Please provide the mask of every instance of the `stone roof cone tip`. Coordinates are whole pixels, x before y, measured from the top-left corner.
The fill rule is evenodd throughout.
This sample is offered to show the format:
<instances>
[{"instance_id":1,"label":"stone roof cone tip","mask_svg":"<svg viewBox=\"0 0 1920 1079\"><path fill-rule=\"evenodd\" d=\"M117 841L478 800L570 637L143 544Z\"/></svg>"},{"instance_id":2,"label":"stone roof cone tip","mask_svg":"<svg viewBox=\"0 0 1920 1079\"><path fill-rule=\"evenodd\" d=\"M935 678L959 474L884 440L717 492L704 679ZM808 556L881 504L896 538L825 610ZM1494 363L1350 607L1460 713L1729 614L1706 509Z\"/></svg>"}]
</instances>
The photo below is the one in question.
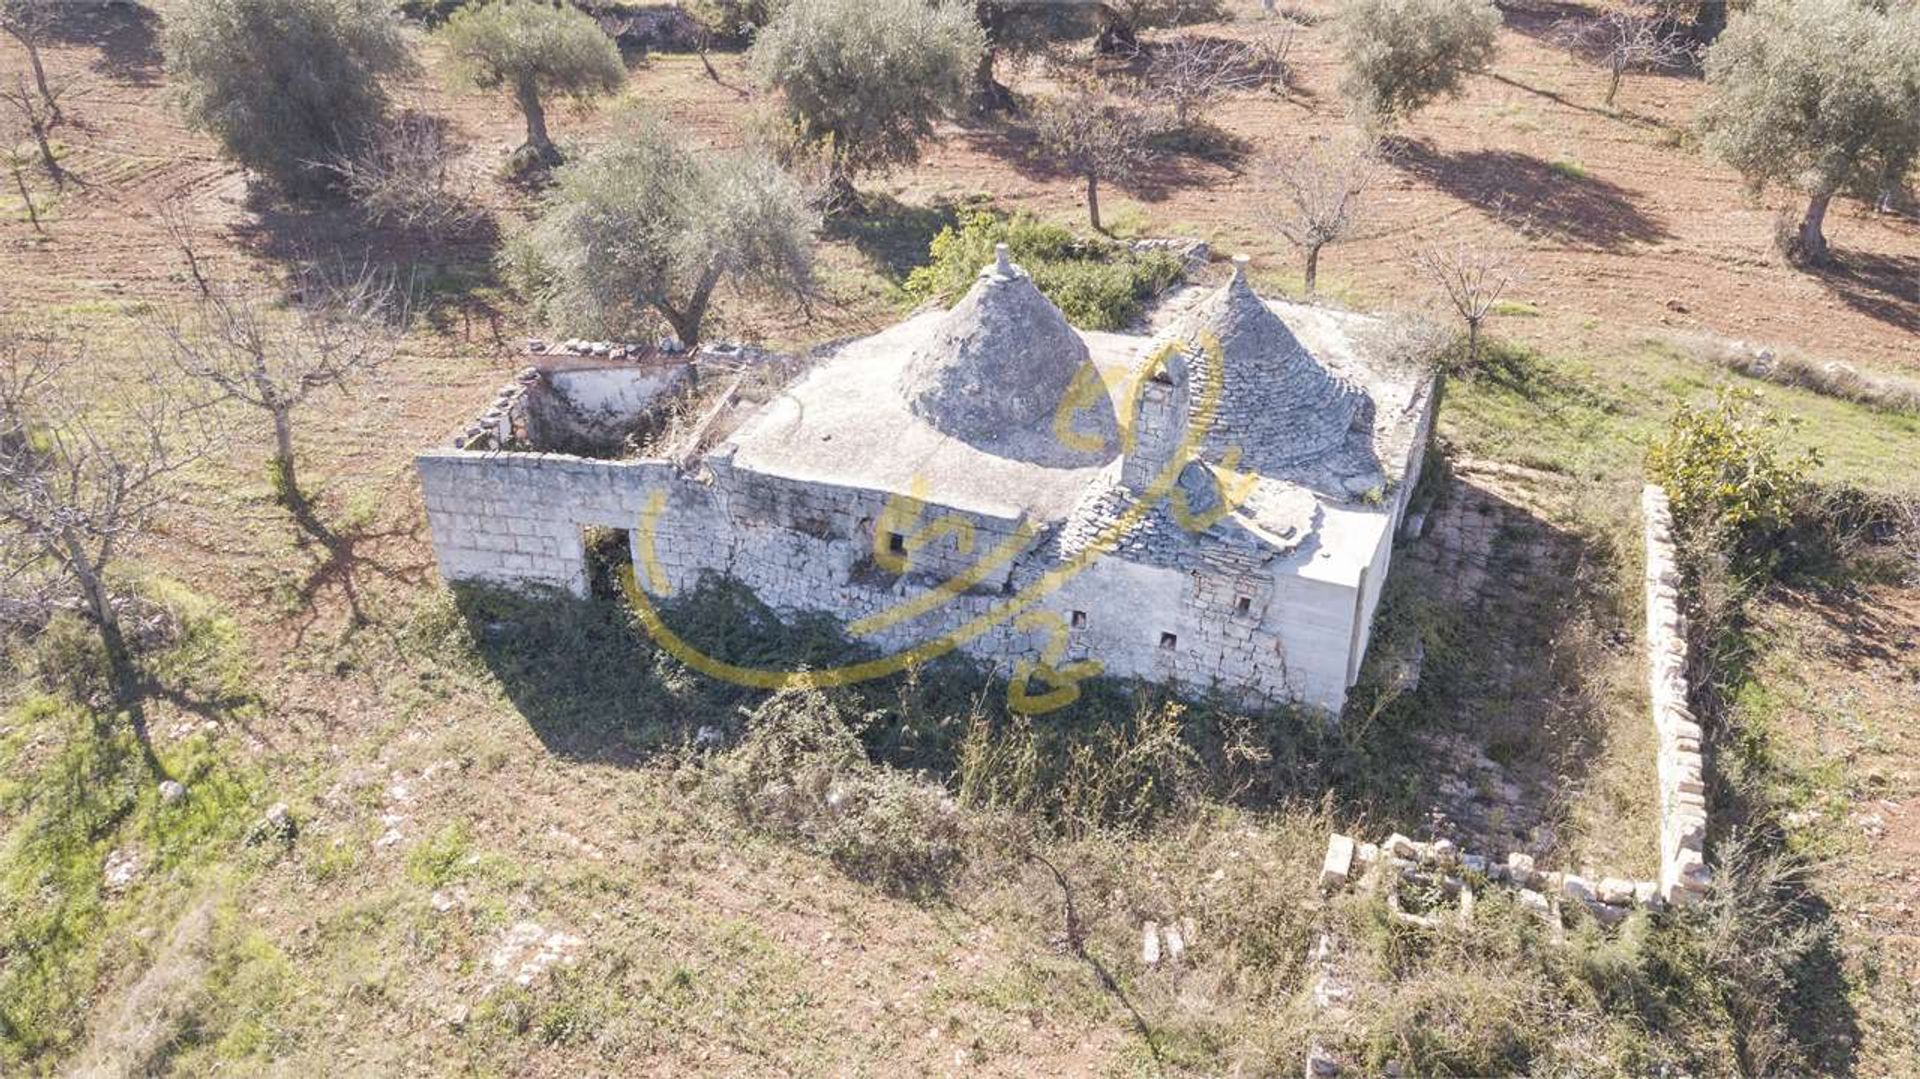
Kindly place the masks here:
<instances>
[{"instance_id":1,"label":"stone roof cone tip","mask_svg":"<svg viewBox=\"0 0 1920 1079\"><path fill-rule=\"evenodd\" d=\"M1219 343L1222 386L1216 421L1203 444L1203 455L1216 460L1228 447L1239 445L1248 463L1259 469L1276 471L1316 459L1340 447L1364 400L1364 393L1326 369L1253 288L1246 274L1250 260L1243 254L1234 256L1232 279L1196 306L1180 325L1179 335L1194 349L1195 379L1203 379L1211 358L1197 346L1209 336Z\"/></svg>"},{"instance_id":2,"label":"stone roof cone tip","mask_svg":"<svg viewBox=\"0 0 1920 1079\"><path fill-rule=\"evenodd\" d=\"M937 318L913 346L902 372L900 388L914 412L939 430L972 441L990 441L1011 432L1049 423L1081 368L1090 361L1089 347L1021 267L1012 262L1007 244L996 244L993 262L984 267L965 296Z\"/></svg>"}]
</instances>

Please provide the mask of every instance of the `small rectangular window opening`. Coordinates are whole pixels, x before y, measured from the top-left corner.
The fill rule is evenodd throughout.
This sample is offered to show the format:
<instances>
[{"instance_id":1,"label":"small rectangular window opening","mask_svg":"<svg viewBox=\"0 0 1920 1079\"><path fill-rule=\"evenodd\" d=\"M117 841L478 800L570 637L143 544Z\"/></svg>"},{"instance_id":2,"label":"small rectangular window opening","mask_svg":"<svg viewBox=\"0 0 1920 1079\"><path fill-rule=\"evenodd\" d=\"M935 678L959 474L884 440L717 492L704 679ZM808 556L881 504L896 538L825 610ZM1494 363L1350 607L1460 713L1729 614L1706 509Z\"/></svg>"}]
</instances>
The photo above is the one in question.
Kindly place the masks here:
<instances>
[{"instance_id":1,"label":"small rectangular window opening","mask_svg":"<svg viewBox=\"0 0 1920 1079\"><path fill-rule=\"evenodd\" d=\"M898 532L890 532L888 540L889 551L894 554L906 554L906 543L905 536Z\"/></svg>"},{"instance_id":2,"label":"small rectangular window opening","mask_svg":"<svg viewBox=\"0 0 1920 1079\"><path fill-rule=\"evenodd\" d=\"M1246 615L1250 613L1251 605L1251 597L1241 596L1236 598L1235 605L1235 610L1238 615Z\"/></svg>"},{"instance_id":3,"label":"small rectangular window opening","mask_svg":"<svg viewBox=\"0 0 1920 1079\"><path fill-rule=\"evenodd\" d=\"M1070 617L1070 623L1073 628L1084 628L1087 623L1087 613L1081 610L1072 610Z\"/></svg>"},{"instance_id":4,"label":"small rectangular window opening","mask_svg":"<svg viewBox=\"0 0 1920 1079\"><path fill-rule=\"evenodd\" d=\"M1170 650L1177 648L1177 635L1170 632L1162 632L1160 635L1160 648Z\"/></svg>"}]
</instances>

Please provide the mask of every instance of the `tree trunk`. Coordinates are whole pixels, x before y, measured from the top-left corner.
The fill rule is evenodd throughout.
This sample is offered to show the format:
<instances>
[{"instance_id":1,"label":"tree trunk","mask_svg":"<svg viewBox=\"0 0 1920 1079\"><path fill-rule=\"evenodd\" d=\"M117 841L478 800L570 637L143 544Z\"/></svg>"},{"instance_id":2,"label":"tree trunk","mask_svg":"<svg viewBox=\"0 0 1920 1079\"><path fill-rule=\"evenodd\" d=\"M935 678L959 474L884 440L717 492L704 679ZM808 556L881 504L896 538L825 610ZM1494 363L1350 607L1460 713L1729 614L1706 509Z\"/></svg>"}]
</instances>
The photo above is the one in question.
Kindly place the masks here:
<instances>
[{"instance_id":1,"label":"tree trunk","mask_svg":"<svg viewBox=\"0 0 1920 1079\"><path fill-rule=\"evenodd\" d=\"M1830 252L1823 230L1824 218L1832 198L1831 191L1811 196L1798 232L1799 254L1804 261L1812 265L1824 265L1829 261Z\"/></svg>"},{"instance_id":2,"label":"tree trunk","mask_svg":"<svg viewBox=\"0 0 1920 1079\"><path fill-rule=\"evenodd\" d=\"M705 312L710 302L712 293L719 281L720 275L717 270L708 269L691 292L685 304L676 309L663 304L658 306L659 311L669 324L685 349L690 353L699 347Z\"/></svg>"},{"instance_id":3,"label":"tree trunk","mask_svg":"<svg viewBox=\"0 0 1920 1079\"><path fill-rule=\"evenodd\" d=\"M1604 100L1604 105L1609 108L1613 107L1624 76L1624 66L1622 61L1615 59L1610 76L1608 87Z\"/></svg>"},{"instance_id":4,"label":"tree trunk","mask_svg":"<svg viewBox=\"0 0 1920 1079\"><path fill-rule=\"evenodd\" d=\"M537 85L529 80L518 84L516 95L520 106L525 116L527 128L526 148L532 151L542 163L551 165L559 163L560 157L548 134L543 106L540 100Z\"/></svg>"},{"instance_id":5,"label":"tree trunk","mask_svg":"<svg viewBox=\"0 0 1920 1079\"><path fill-rule=\"evenodd\" d=\"M1015 111L1017 103L1011 90L995 78L994 69L996 50L990 46L983 50L975 71L971 105L975 112L984 115Z\"/></svg>"},{"instance_id":6,"label":"tree trunk","mask_svg":"<svg viewBox=\"0 0 1920 1079\"><path fill-rule=\"evenodd\" d=\"M1468 318L1468 349L1467 368L1469 372L1476 371L1478 367L1481 321L1477 318Z\"/></svg>"},{"instance_id":7,"label":"tree trunk","mask_svg":"<svg viewBox=\"0 0 1920 1079\"><path fill-rule=\"evenodd\" d=\"M290 412L285 409L273 409L272 414L276 444L276 449L272 464L277 497L289 508L298 508L304 505L305 500L298 486L291 429Z\"/></svg>"},{"instance_id":8,"label":"tree trunk","mask_svg":"<svg viewBox=\"0 0 1920 1079\"><path fill-rule=\"evenodd\" d=\"M12 175L35 232L44 234L45 230L40 221L37 209L16 158L10 158L9 164Z\"/></svg>"},{"instance_id":9,"label":"tree trunk","mask_svg":"<svg viewBox=\"0 0 1920 1079\"><path fill-rule=\"evenodd\" d=\"M853 182L849 170L836 156L830 168L826 187L822 195L822 211L825 216L834 217L859 211L861 203L859 193Z\"/></svg>"},{"instance_id":10,"label":"tree trunk","mask_svg":"<svg viewBox=\"0 0 1920 1079\"><path fill-rule=\"evenodd\" d=\"M35 141L45 169L58 187L64 188L65 173L51 147L47 135L47 123L37 118L30 124L30 130Z\"/></svg>"},{"instance_id":11,"label":"tree trunk","mask_svg":"<svg viewBox=\"0 0 1920 1079\"><path fill-rule=\"evenodd\" d=\"M1091 227L1097 232L1105 233L1105 230L1101 222L1098 192L1098 180L1096 176L1089 174L1086 178L1086 187L1087 203Z\"/></svg>"},{"instance_id":12,"label":"tree trunk","mask_svg":"<svg viewBox=\"0 0 1920 1079\"><path fill-rule=\"evenodd\" d=\"M1100 27L1094 45L1094 51L1097 55L1114 56L1128 56L1138 52L1139 46L1136 29L1112 9L1102 5L1100 9Z\"/></svg>"},{"instance_id":13,"label":"tree trunk","mask_svg":"<svg viewBox=\"0 0 1920 1079\"><path fill-rule=\"evenodd\" d=\"M1309 297L1315 296L1317 289L1317 271L1322 245L1317 244L1307 247L1304 280L1305 291Z\"/></svg>"},{"instance_id":14,"label":"tree trunk","mask_svg":"<svg viewBox=\"0 0 1920 1079\"><path fill-rule=\"evenodd\" d=\"M27 52L29 64L39 93L50 111L50 124L59 124L64 120L55 94L51 91L36 40L30 35L17 37Z\"/></svg>"},{"instance_id":15,"label":"tree trunk","mask_svg":"<svg viewBox=\"0 0 1920 1079\"><path fill-rule=\"evenodd\" d=\"M106 587L101 567L96 565L77 536L69 532L63 537L68 560L82 588L89 614L99 633L109 661L116 704L134 715L138 727L139 689L138 676L119 621Z\"/></svg>"}]
</instances>

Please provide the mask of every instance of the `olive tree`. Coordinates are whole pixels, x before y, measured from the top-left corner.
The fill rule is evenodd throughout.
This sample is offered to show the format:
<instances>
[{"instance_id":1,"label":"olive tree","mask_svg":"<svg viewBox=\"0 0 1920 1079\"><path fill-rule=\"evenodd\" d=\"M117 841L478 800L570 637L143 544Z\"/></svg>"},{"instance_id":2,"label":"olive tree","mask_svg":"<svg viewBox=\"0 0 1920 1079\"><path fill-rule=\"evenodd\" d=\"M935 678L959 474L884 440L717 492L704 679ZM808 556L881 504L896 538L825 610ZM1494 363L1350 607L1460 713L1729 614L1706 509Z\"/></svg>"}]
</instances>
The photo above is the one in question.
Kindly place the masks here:
<instances>
[{"instance_id":1,"label":"olive tree","mask_svg":"<svg viewBox=\"0 0 1920 1079\"><path fill-rule=\"evenodd\" d=\"M813 286L813 232L818 222L808 193L764 154L697 150L668 135L657 124L647 123L619 141L557 171L557 182L537 223L508 249L509 272L547 320L572 332L631 338L645 334L663 320L688 350L698 346L711 298L722 283L787 291L805 298Z\"/></svg>"},{"instance_id":2,"label":"olive tree","mask_svg":"<svg viewBox=\"0 0 1920 1079\"><path fill-rule=\"evenodd\" d=\"M327 164L350 152L385 116L387 101L380 80L413 70L399 20L386 0L182 0L166 20L165 43L167 71L177 85L188 124L213 135L232 158L293 194L311 194L334 183Z\"/></svg>"},{"instance_id":3,"label":"olive tree","mask_svg":"<svg viewBox=\"0 0 1920 1079\"><path fill-rule=\"evenodd\" d=\"M1110 98L1097 88L1085 87L1069 93L1044 100L1036 111L1035 128L1040 141L1065 169L1084 180L1090 227L1104 232L1100 214L1099 186L1102 181L1125 182L1147 162L1147 143L1153 127L1142 111Z\"/></svg>"},{"instance_id":4,"label":"olive tree","mask_svg":"<svg viewBox=\"0 0 1920 1079\"><path fill-rule=\"evenodd\" d=\"M1139 33L1143 30L1214 18L1221 14L1221 0L1099 0L1096 6L1099 15L1100 27L1094 46L1096 52L1107 55L1131 55L1140 49Z\"/></svg>"},{"instance_id":5,"label":"olive tree","mask_svg":"<svg viewBox=\"0 0 1920 1079\"><path fill-rule=\"evenodd\" d=\"M1809 200L1797 230L1794 253L1812 264L1825 263L1830 254L1822 225L1833 196L1844 190L1876 191L1909 170L1920 150L1920 11L1910 6L1884 12L1859 0L1777 0L1735 17L1707 55L1706 74L1712 93L1701 119L1706 146L1758 188L1777 183L1803 192Z\"/></svg>"},{"instance_id":6,"label":"olive tree","mask_svg":"<svg viewBox=\"0 0 1920 1079\"><path fill-rule=\"evenodd\" d=\"M839 207L854 201L853 178L858 174L913 162L934 132L935 123L964 106L986 41L970 4L962 0L789 0L755 39L750 60L759 80L783 92L786 110L801 139L825 146L831 167L830 206Z\"/></svg>"},{"instance_id":7,"label":"olive tree","mask_svg":"<svg viewBox=\"0 0 1920 1079\"><path fill-rule=\"evenodd\" d=\"M456 11L438 34L451 59L451 76L457 84L483 90L505 89L513 95L525 119L527 135L519 154L545 164L557 164L560 158L547 130L545 101L557 95L582 100L617 90L625 79L625 69L616 46L592 17L572 6L556 6L536 0L491 0Z\"/></svg>"},{"instance_id":8,"label":"olive tree","mask_svg":"<svg viewBox=\"0 0 1920 1079\"><path fill-rule=\"evenodd\" d=\"M1492 0L1349 0L1338 16L1336 29L1346 67L1340 90L1360 113L1383 125L1405 118L1438 98L1459 93L1467 76L1483 69L1494 58L1501 17Z\"/></svg>"}]
</instances>

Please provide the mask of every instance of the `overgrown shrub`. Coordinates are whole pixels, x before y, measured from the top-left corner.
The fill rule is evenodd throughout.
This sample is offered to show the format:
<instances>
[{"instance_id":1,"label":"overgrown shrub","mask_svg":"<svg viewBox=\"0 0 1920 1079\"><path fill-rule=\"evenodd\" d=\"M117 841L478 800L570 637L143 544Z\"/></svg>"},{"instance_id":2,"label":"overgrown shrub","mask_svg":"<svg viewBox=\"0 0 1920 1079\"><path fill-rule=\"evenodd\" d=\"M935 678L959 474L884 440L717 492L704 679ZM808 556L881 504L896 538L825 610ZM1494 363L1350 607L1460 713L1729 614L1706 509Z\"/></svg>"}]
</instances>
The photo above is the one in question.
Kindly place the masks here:
<instances>
[{"instance_id":1,"label":"overgrown shrub","mask_svg":"<svg viewBox=\"0 0 1920 1079\"><path fill-rule=\"evenodd\" d=\"M970 806L1045 818L1069 836L1084 836L1103 831L1141 831L1200 791L1204 781L1199 757L1182 735L1183 705L1142 700L1129 718L1078 729L1052 725L1041 731L1032 720L1016 716L998 727L986 716L975 715L959 754L955 779L961 801Z\"/></svg>"},{"instance_id":2,"label":"overgrown shrub","mask_svg":"<svg viewBox=\"0 0 1920 1079\"><path fill-rule=\"evenodd\" d=\"M1816 450L1790 451L1780 437L1788 425L1751 391L1725 390L1711 407L1682 406L1671 420L1667 433L1649 449L1647 476L1666 490L1679 528L1707 541L1687 544L1694 548L1722 546L1736 572L1771 570L1781 553L1778 542L1792 522L1796 508L1808 490L1809 478L1819 459Z\"/></svg>"},{"instance_id":3,"label":"overgrown shrub","mask_svg":"<svg viewBox=\"0 0 1920 1079\"><path fill-rule=\"evenodd\" d=\"M819 690L781 691L750 711L742 744L715 760L709 772L722 798L743 821L779 836L798 840L852 875L896 894L921 897L944 893L964 864L964 827L956 806L944 791L904 773L872 763L860 738L856 720Z\"/></svg>"},{"instance_id":4,"label":"overgrown shrub","mask_svg":"<svg viewBox=\"0 0 1920 1079\"><path fill-rule=\"evenodd\" d=\"M166 19L166 67L178 90L189 125L214 135L231 158L292 194L312 194L335 185L327 164L347 156L375 129L386 113L387 99L381 80L410 72L414 66L397 18L386 0L186 0Z\"/></svg>"},{"instance_id":5,"label":"overgrown shrub","mask_svg":"<svg viewBox=\"0 0 1920 1079\"><path fill-rule=\"evenodd\" d=\"M1146 301L1179 281L1184 271L1178 258L1165 251L1135 252L1118 243L1078 238L1068 229L1021 214L1010 218L985 211L967 215L958 229L946 227L932 240L930 263L911 272L904 286L916 298L949 302L965 292L982 269L993 262L995 244L1008 243L1013 259L1031 274L1037 287L1079 328L1098 330L1122 329L1139 315Z\"/></svg>"}]
</instances>

